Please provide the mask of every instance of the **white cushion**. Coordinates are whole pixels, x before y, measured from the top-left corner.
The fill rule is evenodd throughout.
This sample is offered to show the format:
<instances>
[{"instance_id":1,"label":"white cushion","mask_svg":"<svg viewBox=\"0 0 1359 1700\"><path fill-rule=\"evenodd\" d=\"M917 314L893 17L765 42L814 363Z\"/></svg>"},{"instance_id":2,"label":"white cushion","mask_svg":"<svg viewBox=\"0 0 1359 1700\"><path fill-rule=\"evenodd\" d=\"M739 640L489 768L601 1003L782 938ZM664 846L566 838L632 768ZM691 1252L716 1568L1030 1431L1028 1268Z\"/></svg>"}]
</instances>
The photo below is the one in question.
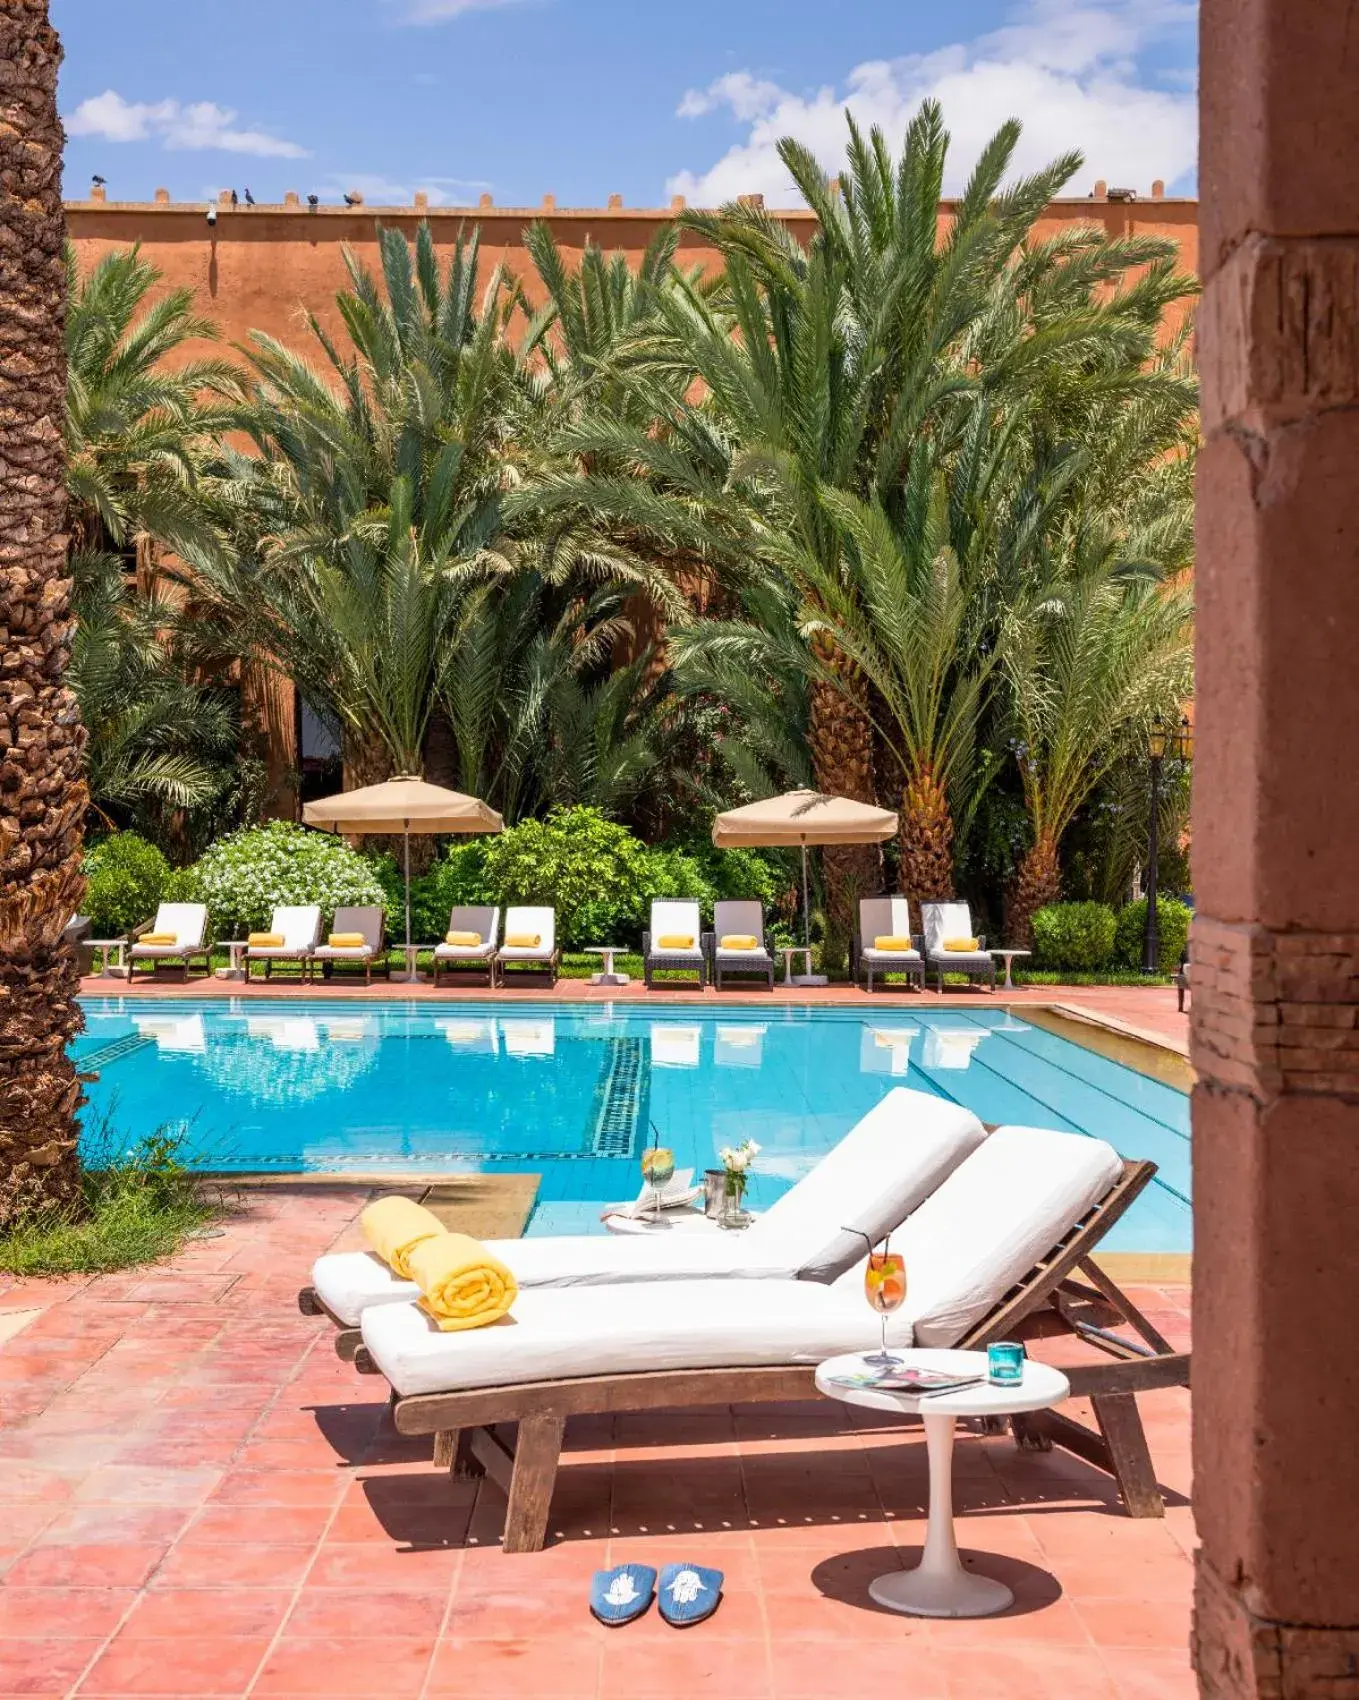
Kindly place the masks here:
<instances>
[{"instance_id":1,"label":"white cushion","mask_svg":"<svg viewBox=\"0 0 1359 1700\"><path fill-rule=\"evenodd\" d=\"M874 1243L904 1220L985 1137L984 1127L971 1110L930 1094L898 1086L887 1093L802 1180L775 1202L743 1236L765 1257L782 1257L805 1280L830 1281L865 1255L865 1235Z\"/></svg>"},{"instance_id":2,"label":"white cushion","mask_svg":"<svg viewBox=\"0 0 1359 1700\"><path fill-rule=\"evenodd\" d=\"M194 903L162 903L158 907L152 931L159 933L173 933L179 950L196 949L202 944L206 930L207 910L205 905Z\"/></svg>"},{"instance_id":3,"label":"white cushion","mask_svg":"<svg viewBox=\"0 0 1359 1700\"><path fill-rule=\"evenodd\" d=\"M503 931L503 937L538 934L540 939L539 947L514 947L503 945L498 953L502 958L519 960L548 958L553 954L555 946L555 909L543 906L509 907L506 912Z\"/></svg>"},{"instance_id":4,"label":"white cushion","mask_svg":"<svg viewBox=\"0 0 1359 1700\"><path fill-rule=\"evenodd\" d=\"M700 954L701 928L700 909L697 900L671 900L655 899L651 903L649 928L653 953L672 955L687 954L683 947L677 949L663 948L657 943L660 936L687 936L695 940L693 954Z\"/></svg>"},{"instance_id":5,"label":"white cushion","mask_svg":"<svg viewBox=\"0 0 1359 1700\"><path fill-rule=\"evenodd\" d=\"M319 945L312 954L320 958L337 960L356 959L363 959L374 955L373 947L366 945L351 947L339 947L327 945Z\"/></svg>"},{"instance_id":6,"label":"white cushion","mask_svg":"<svg viewBox=\"0 0 1359 1700\"><path fill-rule=\"evenodd\" d=\"M934 955L941 952L944 939L969 938L974 937L969 906L965 903L934 903L921 905L927 954Z\"/></svg>"},{"instance_id":7,"label":"white cushion","mask_svg":"<svg viewBox=\"0 0 1359 1700\"><path fill-rule=\"evenodd\" d=\"M865 1255L863 1237L842 1232L844 1225L860 1227L876 1242L892 1229L985 1138L981 1123L968 1111L941 1098L899 1087L889 1092L820 1162L747 1230L709 1237L676 1235L653 1238L592 1235L548 1236L489 1242L490 1249L509 1266L522 1286L587 1286L678 1280L710 1276L768 1280L801 1275L810 1281L827 1281ZM408 1297L410 1290L373 1257L360 1253L323 1255L313 1266L313 1283L334 1314L353 1324L366 1304Z\"/></svg>"},{"instance_id":8,"label":"white cushion","mask_svg":"<svg viewBox=\"0 0 1359 1700\"><path fill-rule=\"evenodd\" d=\"M952 1347L1066 1235L1121 1175L1122 1159L1108 1143L1082 1135L1028 1127L1005 1126L994 1131L910 1216L892 1243L905 1257L908 1291L903 1314L911 1321L917 1345Z\"/></svg>"},{"instance_id":9,"label":"white cushion","mask_svg":"<svg viewBox=\"0 0 1359 1700\"><path fill-rule=\"evenodd\" d=\"M421 1291L415 1283L397 1279L386 1264L371 1251L324 1254L313 1263L312 1283L318 1295L331 1313L348 1326L357 1326L364 1311L370 1306L413 1301Z\"/></svg>"},{"instance_id":10,"label":"white cushion","mask_svg":"<svg viewBox=\"0 0 1359 1700\"><path fill-rule=\"evenodd\" d=\"M282 935L284 940L283 952L293 953L309 951L318 944L321 924L321 911L318 905L286 905L274 907L267 932ZM252 954L282 954L274 951L252 951Z\"/></svg>"},{"instance_id":11,"label":"white cushion","mask_svg":"<svg viewBox=\"0 0 1359 1700\"><path fill-rule=\"evenodd\" d=\"M905 896L881 896L861 899L859 905L859 935L862 944L867 944L878 936L911 937L909 901Z\"/></svg>"},{"instance_id":12,"label":"white cushion","mask_svg":"<svg viewBox=\"0 0 1359 1700\"><path fill-rule=\"evenodd\" d=\"M866 961L890 967L894 963L921 962L920 952L914 948L903 950L881 950L874 946L868 946L861 949L861 958Z\"/></svg>"},{"instance_id":13,"label":"white cushion","mask_svg":"<svg viewBox=\"0 0 1359 1700\"><path fill-rule=\"evenodd\" d=\"M496 947L493 941L488 941L476 946L451 945L444 941L436 945L434 952L435 957L442 960L455 959L483 960L495 954Z\"/></svg>"},{"instance_id":14,"label":"white cushion","mask_svg":"<svg viewBox=\"0 0 1359 1700\"><path fill-rule=\"evenodd\" d=\"M487 1327L451 1334L440 1333L417 1305L399 1304L369 1307L362 1317L363 1340L376 1364L399 1394L408 1395L503 1385L523 1381L665 1369L818 1362L837 1353L871 1348L879 1340L880 1320L858 1294L851 1301L834 1288L789 1281L747 1283L684 1281L658 1287L644 1283L598 1288L586 1293L544 1289L521 1289L509 1316ZM888 1325L889 1343L909 1345L910 1335L899 1314Z\"/></svg>"},{"instance_id":15,"label":"white cushion","mask_svg":"<svg viewBox=\"0 0 1359 1700\"><path fill-rule=\"evenodd\" d=\"M146 945L135 943L131 946L130 954L136 957L147 958L178 958L193 954L199 954L203 947L199 945Z\"/></svg>"}]
</instances>

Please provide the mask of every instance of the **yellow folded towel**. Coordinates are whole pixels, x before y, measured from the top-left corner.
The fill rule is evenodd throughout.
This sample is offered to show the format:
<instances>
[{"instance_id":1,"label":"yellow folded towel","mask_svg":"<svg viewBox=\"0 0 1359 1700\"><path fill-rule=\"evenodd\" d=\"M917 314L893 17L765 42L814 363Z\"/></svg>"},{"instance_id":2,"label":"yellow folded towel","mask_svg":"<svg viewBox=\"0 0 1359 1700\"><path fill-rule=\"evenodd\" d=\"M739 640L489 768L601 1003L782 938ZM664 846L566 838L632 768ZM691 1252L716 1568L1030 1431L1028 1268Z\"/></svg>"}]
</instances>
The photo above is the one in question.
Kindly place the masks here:
<instances>
[{"instance_id":1,"label":"yellow folded towel","mask_svg":"<svg viewBox=\"0 0 1359 1700\"><path fill-rule=\"evenodd\" d=\"M943 950L950 952L969 953L976 953L980 947L978 938L957 938L944 940L942 946Z\"/></svg>"},{"instance_id":2,"label":"yellow folded towel","mask_svg":"<svg viewBox=\"0 0 1359 1700\"><path fill-rule=\"evenodd\" d=\"M420 1305L441 1332L457 1332L495 1323L509 1311L519 1291L513 1272L489 1253L484 1245L470 1236L447 1233L420 1242L410 1254L411 1275L423 1291Z\"/></svg>"},{"instance_id":3,"label":"yellow folded towel","mask_svg":"<svg viewBox=\"0 0 1359 1700\"><path fill-rule=\"evenodd\" d=\"M541 935L537 933L530 934L524 933L506 934L505 945L512 948L537 949L541 943Z\"/></svg>"},{"instance_id":4,"label":"yellow folded towel","mask_svg":"<svg viewBox=\"0 0 1359 1700\"><path fill-rule=\"evenodd\" d=\"M285 944L285 938L283 934L266 932L251 932L248 937L248 946L252 948L282 948Z\"/></svg>"},{"instance_id":5,"label":"yellow folded towel","mask_svg":"<svg viewBox=\"0 0 1359 1700\"><path fill-rule=\"evenodd\" d=\"M361 1227L369 1246L402 1279L413 1279L409 1257L418 1244L444 1233L444 1227L431 1211L409 1198L395 1195L378 1199L361 1212Z\"/></svg>"},{"instance_id":6,"label":"yellow folded towel","mask_svg":"<svg viewBox=\"0 0 1359 1700\"><path fill-rule=\"evenodd\" d=\"M159 933L151 932L142 935L137 942L146 945L166 946L177 944L177 934L170 932Z\"/></svg>"},{"instance_id":7,"label":"yellow folded towel","mask_svg":"<svg viewBox=\"0 0 1359 1700\"><path fill-rule=\"evenodd\" d=\"M663 949L684 950L692 949L694 944L693 935L668 934L659 936L656 942L659 948Z\"/></svg>"},{"instance_id":8,"label":"yellow folded towel","mask_svg":"<svg viewBox=\"0 0 1359 1700\"><path fill-rule=\"evenodd\" d=\"M723 935L719 942L719 949L735 951L752 951L759 948L758 940L752 935Z\"/></svg>"},{"instance_id":9,"label":"yellow folded towel","mask_svg":"<svg viewBox=\"0 0 1359 1700\"><path fill-rule=\"evenodd\" d=\"M328 938L328 943L331 948L340 949L355 949L364 947L367 942L365 935L359 932L332 932Z\"/></svg>"},{"instance_id":10,"label":"yellow folded towel","mask_svg":"<svg viewBox=\"0 0 1359 1700\"><path fill-rule=\"evenodd\" d=\"M913 942L910 937L890 935L875 936L874 943L874 948L880 951L889 952L908 952L914 949Z\"/></svg>"},{"instance_id":11,"label":"yellow folded towel","mask_svg":"<svg viewBox=\"0 0 1359 1700\"><path fill-rule=\"evenodd\" d=\"M481 945L482 937L479 932L459 931L448 931L446 935L446 942L451 946L455 946L475 948Z\"/></svg>"}]
</instances>

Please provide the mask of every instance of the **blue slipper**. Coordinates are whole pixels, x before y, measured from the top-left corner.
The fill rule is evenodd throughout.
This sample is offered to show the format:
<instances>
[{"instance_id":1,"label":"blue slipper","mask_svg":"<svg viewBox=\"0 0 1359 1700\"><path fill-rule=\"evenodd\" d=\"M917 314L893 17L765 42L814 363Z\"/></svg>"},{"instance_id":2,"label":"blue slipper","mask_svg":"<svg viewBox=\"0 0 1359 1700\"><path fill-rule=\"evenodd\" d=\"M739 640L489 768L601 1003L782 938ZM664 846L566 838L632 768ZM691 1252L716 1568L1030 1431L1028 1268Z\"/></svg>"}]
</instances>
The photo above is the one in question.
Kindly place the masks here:
<instances>
[{"instance_id":1,"label":"blue slipper","mask_svg":"<svg viewBox=\"0 0 1359 1700\"><path fill-rule=\"evenodd\" d=\"M664 1567L660 1575L658 1594L659 1610L665 1621L675 1627L687 1627L705 1620L715 1612L721 1599L724 1577L721 1571L687 1564L672 1564Z\"/></svg>"},{"instance_id":2,"label":"blue slipper","mask_svg":"<svg viewBox=\"0 0 1359 1700\"><path fill-rule=\"evenodd\" d=\"M657 1574L653 1568L639 1564L627 1564L593 1574L590 1594L590 1609L594 1616L605 1625L618 1626L638 1619L649 1607L655 1590Z\"/></svg>"}]
</instances>

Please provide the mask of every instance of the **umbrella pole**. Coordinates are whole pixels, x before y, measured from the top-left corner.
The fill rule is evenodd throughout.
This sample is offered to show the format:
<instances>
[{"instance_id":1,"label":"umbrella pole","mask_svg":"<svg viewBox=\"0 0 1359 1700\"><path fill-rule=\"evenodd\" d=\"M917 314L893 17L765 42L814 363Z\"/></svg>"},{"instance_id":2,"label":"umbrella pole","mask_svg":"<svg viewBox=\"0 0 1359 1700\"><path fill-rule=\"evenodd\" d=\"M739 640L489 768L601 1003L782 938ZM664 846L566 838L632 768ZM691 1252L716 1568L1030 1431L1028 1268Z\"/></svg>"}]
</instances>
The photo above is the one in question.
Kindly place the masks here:
<instances>
[{"instance_id":1,"label":"umbrella pole","mask_svg":"<svg viewBox=\"0 0 1359 1700\"><path fill-rule=\"evenodd\" d=\"M802 877L804 908L804 943L810 951L810 915L808 873L807 846L804 837L801 847ZM808 971L810 971L810 956L808 962Z\"/></svg>"},{"instance_id":2,"label":"umbrella pole","mask_svg":"<svg viewBox=\"0 0 1359 1700\"><path fill-rule=\"evenodd\" d=\"M406 966L408 978L415 979L411 955L411 922L409 828L409 821L403 822L404 853L405 903L405 926Z\"/></svg>"}]
</instances>

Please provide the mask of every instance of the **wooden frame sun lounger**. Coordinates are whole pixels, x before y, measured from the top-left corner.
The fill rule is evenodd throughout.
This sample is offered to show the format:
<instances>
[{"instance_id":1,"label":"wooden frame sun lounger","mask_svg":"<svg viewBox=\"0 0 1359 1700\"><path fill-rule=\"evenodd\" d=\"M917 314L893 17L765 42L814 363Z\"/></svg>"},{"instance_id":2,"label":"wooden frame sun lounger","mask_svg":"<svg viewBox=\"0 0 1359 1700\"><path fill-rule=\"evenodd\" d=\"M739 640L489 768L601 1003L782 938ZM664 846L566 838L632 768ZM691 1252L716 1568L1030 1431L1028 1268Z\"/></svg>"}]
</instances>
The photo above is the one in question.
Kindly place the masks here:
<instances>
[{"instance_id":1,"label":"wooden frame sun lounger","mask_svg":"<svg viewBox=\"0 0 1359 1700\"><path fill-rule=\"evenodd\" d=\"M1090 1397L1099 1429L1090 1429L1058 1413L1045 1412L1012 1420L1017 1444L1044 1449L1058 1444L1113 1475L1130 1516L1161 1516L1165 1512L1136 1402L1137 1392L1189 1383L1190 1355L1177 1353L1092 1259L1093 1250L1156 1174L1155 1163L1126 1160L1117 1180L1059 1243L956 1344L977 1349L995 1339L1069 1333L1102 1350L1113 1361L1065 1367L1074 1397ZM571 1416L817 1397L813 1364L789 1364L743 1368L689 1369L582 1377L392 1398L392 1417L398 1433L435 1435L435 1462L459 1475L488 1475L508 1496L504 1551L538 1551L543 1545L566 1423ZM355 1330L341 1327L335 1346L361 1373L380 1374ZM325 1312L315 1294L305 1290L298 1300L306 1315ZM497 1432L501 1424L518 1424L513 1441ZM1120 1324L1132 1330L1137 1340L1115 1331Z\"/></svg>"}]
</instances>

